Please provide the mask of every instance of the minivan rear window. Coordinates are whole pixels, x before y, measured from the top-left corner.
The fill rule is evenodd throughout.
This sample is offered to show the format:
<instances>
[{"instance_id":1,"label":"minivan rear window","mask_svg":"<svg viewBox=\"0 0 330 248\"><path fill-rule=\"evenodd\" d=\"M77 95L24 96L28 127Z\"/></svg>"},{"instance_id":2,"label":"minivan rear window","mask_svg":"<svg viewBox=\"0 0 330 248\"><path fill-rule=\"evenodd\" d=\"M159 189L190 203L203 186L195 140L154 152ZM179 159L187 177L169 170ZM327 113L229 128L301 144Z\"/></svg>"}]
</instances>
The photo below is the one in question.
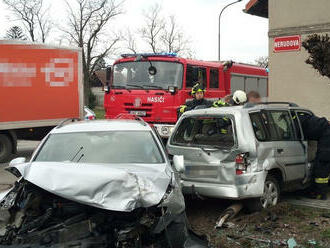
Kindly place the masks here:
<instances>
[{"instance_id":1,"label":"minivan rear window","mask_svg":"<svg viewBox=\"0 0 330 248\"><path fill-rule=\"evenodd\" d=\"M208 147L212 146L220 148L230 148L234 146L234 135L232 126L233 120L228 116L224 116L218 117L189 117L184 119L180 124L173 136L171 143L175 145L188 146L204 146Z\"/></svg>"}]
</instances>

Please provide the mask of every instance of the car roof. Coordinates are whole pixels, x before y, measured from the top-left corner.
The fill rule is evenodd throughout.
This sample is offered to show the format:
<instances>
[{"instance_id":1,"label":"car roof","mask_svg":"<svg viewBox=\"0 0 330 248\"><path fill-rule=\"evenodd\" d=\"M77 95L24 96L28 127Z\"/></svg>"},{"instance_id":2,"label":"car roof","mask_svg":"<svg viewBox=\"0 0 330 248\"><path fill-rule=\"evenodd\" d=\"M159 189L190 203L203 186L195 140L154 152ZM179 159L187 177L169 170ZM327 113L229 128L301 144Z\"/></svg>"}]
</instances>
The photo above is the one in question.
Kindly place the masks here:
<instances>
[{"instance_id":1,"label":"car roof","mask_svg":"<svg viewBox=\"0 0 330 248\"><path fill-rule=\"evenodd\" d=\"M152 131L151 127L143 121L135 120L119 119L114 120L101 120L81 121L73 122L68 124L60 125L53 129L50 133L65 133L82 132L86 132L109 131Z\"/></svg>"},{"instance_id":2,"label":"car roof","mask_svg":"<svg viewBox=\"0 0 330 248\"><path fill-rule=\"evenodd\" d=\"M302 110L311 112L310 110L296 106L290 106L283 104L249 104L250 105L236 106L230 106L215 108L208 108L189 111L185 112L183 116L204 115L208 115L227 114L246 113L258 111L263 110Z\"/></svg>"}]
</instances>

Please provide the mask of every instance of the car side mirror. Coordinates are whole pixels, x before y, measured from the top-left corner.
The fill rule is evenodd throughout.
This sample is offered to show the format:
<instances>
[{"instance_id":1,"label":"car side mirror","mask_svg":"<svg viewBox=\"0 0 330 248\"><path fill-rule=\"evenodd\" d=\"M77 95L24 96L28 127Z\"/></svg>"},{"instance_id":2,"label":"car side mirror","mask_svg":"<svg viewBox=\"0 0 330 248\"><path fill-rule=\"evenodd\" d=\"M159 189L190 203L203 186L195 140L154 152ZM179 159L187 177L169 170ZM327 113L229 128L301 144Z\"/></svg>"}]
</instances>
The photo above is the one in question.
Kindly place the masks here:
<instances>
[{"instance_id":1,"label":"car side mirror","mask_svg":"<svg viewBox=\"0 0 330 248\"><path fill-rule=\"evenodd\" d=\"M184 160L184 156L182 155L174 155L173 157L173 161L175 169L179 172L183 172L185 171Z\"/></svg>"},{"instance_id":2,"label":"car side mirror","mask_svg":"<svg viewBox=\"0 0 330 248\"><path fill-rule=\"evenodd\" d=\"M26 162L26 158L24 157L20 157L16 158L12 160L11 161L9 164L9 166L14 166L18 164L21 164Z\"/></svg>"}]
</instances>

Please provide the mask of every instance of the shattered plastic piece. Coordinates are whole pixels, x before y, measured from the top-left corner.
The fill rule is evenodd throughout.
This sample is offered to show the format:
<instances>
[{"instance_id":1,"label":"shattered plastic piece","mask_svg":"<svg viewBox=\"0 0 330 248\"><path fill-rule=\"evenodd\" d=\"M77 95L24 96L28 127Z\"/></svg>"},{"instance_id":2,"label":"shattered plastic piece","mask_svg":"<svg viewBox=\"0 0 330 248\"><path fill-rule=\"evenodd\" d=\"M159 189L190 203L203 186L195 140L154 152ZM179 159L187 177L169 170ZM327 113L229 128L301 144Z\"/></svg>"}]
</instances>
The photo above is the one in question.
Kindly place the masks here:
<instances>
[{"instance_id":1,"label":"shattered plastic piece","mask_svg":"<svg viewBox=\"0 0 330 248\"><path fill-rule=\"evenodd\" d=\"M234 228L237 226L235 224L231 222L226 222L228 223L224 223L223 226L225 228Z\"/></svg>"},{"instance_id":2,"label":"shattered plastic piece","mask_svg":"<svg viewBox=\"0 0 330 248\"><path fill-rule=\"evenodd\" d=\"M317 245L317 242L314 240L308 240L308 244L315 245Z\"/></svg>"},{"instance_id":3,"label":"shattered plastic piece","mask_svg":"<svg viewBox=\"0 0 330 248\"><path fill-rule=\"evenodd\" d=\"M297 244L294 238L290 238L287 242L288 246L288 248L293 248L297 246Z\"/></svg>"}]
</instances>

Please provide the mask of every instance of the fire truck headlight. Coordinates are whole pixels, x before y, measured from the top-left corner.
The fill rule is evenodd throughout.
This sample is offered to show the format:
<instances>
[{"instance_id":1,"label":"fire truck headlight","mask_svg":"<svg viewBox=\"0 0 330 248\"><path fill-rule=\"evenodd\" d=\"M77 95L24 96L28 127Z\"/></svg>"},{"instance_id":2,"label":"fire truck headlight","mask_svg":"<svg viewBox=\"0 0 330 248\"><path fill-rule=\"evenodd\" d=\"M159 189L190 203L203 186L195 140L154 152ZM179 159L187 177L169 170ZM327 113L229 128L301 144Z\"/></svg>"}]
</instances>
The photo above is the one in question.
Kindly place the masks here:
<instances>
[{"instance_id":1,"label":"fire truck headlight","mask_svg":"<svg viewBox=\"0 0 330 248\"><path fill-rule=\"evenodd\" d=\"M170 135L170 131L169 127L165 126L164 125L161 129L161 131L162 135L166 135L166 136Z\"/></svg>"},{"instance_id":2,"label":"fire truck headlight","mask_svg":"<svg viewBox=\"0 0 330 248\"><path fill-rule=\"evenodd\" d=\"M103 91L108 92L110 91L108 90L110 90L108 85L104 85L103 87Z\"/></svg>"},{"instance_id":3,"label":"fire truck headlight","mask_svg":"<svg viewBox=\"0 0 330 248\"><path fill-rule=\"evenodd\" d=\"M174 86L170 86L169 85L168 90L171 94L174 94L176 91L176 87Z\"/></svg>"}]
</instances>

